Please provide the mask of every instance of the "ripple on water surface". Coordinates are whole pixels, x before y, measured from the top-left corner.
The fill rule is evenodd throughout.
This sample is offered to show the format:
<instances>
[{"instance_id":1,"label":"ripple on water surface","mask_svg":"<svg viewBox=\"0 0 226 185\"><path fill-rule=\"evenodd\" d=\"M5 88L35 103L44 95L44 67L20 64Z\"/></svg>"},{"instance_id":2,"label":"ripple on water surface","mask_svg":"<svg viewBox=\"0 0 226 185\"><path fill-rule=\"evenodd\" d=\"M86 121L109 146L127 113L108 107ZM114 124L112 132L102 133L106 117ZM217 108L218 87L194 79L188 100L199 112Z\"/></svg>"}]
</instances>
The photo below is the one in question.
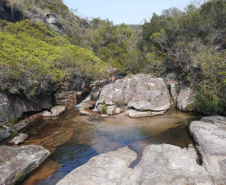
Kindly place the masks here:
<instances>
[{"instance_id":1,"label":"ripple on water surface","mask_svg":"<svg viewBox=\"0 0 226 185\"><path fill-rule=\"evenodd\" d=\"M58 118L43 119L37 124L31 128L26 132L29 136L29 139L24 144L36 144L41 145L50 150L52 154L42 165L25 179L21 184L26 185L50 185L55 184L66 175L76 168L86 163L92 157L104 152L115 150L124 146L128 146L138 153L138 159L131 164L133 168L139 161L139 159L145 146L149 144L157 144L164 143L173 144L182 147L186 147L190 144L192 144L188 131L188 125L193 120L198 119L198 116L188 114L172 109L163 115L159 116L143 118L130 118L121 114L116 116L112 116L101 120L97 118L85 116L80 116L78 112L74 109L65 112Z\"/></svg>"}]
</instances>

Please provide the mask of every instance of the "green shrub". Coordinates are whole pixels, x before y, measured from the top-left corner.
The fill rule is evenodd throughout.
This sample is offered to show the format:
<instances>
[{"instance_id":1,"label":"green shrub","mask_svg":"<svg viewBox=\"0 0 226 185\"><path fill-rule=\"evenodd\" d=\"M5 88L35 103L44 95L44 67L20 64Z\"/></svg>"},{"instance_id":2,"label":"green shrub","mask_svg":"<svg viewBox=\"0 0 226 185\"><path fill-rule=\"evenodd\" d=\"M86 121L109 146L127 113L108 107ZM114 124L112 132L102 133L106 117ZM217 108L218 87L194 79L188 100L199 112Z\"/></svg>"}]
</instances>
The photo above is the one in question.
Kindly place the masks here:
<instances>
[{"instance_id":1,"label":"green shrub","mask_svg":"<svg viewBox=\"0 0 226 185\"><path fill-rule=\"evenodd\" d=\"M23 94L30 99L33 97L42 93L51 91L52 87L56 84L65 80L70 80L71 76L78 75L81 77L96 78L101 76L101 70L104 69L105 65L94 53L86 49L80 48L79 46L71 45L67 39L63 36L60 36L49 28L43 23L32 23L27 20L16 23L10 23L4 27L4 31L0 31L0 91L8 91L12 94Z\"/></svg>"}]
</instances>

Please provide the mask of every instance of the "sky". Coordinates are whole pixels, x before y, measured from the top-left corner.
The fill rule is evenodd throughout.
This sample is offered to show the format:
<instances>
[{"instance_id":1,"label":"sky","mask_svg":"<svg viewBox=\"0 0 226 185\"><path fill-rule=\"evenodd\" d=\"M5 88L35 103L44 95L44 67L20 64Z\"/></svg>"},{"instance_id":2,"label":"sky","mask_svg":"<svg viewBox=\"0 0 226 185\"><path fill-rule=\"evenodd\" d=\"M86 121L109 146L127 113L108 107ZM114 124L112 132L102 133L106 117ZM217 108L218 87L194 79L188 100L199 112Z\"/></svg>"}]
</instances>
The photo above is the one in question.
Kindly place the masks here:
<instances>
[{"instance_id":1,"label":"sky","mask_svg":"<svg viewBox=\"0 0 226 185\"><path fill-rule=\"evenodd\" d=\"M163 10L173 7L183 10L188 5L191 0L62 0L70 9L77 10L76 15L80 16L80 17L89 19L98 17L102 19L108 19L115 24L119 24L123 23L130 24L139 24L143 23L144 18L149 21L152 16L154 12L159 15L160 15Z\"/></svg>"}]
</instances>

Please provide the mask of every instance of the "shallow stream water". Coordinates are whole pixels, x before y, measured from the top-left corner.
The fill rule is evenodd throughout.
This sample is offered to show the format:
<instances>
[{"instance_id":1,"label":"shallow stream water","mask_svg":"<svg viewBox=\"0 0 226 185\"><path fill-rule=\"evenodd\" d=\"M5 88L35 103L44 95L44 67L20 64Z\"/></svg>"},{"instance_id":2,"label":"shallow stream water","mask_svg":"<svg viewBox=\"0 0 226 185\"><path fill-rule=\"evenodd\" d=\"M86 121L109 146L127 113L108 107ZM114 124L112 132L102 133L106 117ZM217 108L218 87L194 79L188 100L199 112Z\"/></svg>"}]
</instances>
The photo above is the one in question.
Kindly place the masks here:
<instances>
[{"instance_id":1,"label":"shallow stream water","mask_svg":"<svg viewBox=\"0 0 226 185\"><path fill-rule=\"evenodd\" d=\"M175 109L171 109L163 115L159 116L143 118L130 118L122 114L102 119L96 117L82 116L79 113L76 109L65 111L60 117L55 118L43 119L38 122L25 132L30 136L24 144L35 144L43 146L51 151L51 156L36 170L29 175L20 185L53 185L55 184L66 175L76 168L86 163L91 158L104 152L112 151L125 146L129 146L133 150L138 153L138 158L129 166L134 167L139 161L143 150L146 145L166 143L176 145L182 147L186 147L193 142L192 141L189 136L188 127L189 123L194 120L200 117L196 115L183 113Z\"/></svg>"}]
</instances>

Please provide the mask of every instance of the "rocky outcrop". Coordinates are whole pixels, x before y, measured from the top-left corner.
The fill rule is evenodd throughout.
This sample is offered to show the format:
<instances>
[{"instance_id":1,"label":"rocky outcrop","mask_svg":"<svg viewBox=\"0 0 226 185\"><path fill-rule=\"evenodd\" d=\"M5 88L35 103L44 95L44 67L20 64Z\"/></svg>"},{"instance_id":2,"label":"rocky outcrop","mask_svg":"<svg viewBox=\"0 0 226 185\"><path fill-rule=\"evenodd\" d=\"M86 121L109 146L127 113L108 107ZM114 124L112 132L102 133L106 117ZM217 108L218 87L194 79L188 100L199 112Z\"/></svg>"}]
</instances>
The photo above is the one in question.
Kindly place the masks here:
<instances>
[{"instance_id":1,"label":"rocky outcrop","mask_svg":"<svg viewBox=\"0 0 226 185\"><path fill-rule=\"evenodd\" d=\"M154 185L159 184L164 185L187 184L198 184L213 185L212 181L205 169L196 163L197 156L194 148L182 149L176 146L164 144L160 145L152 145L148 146L144 149L142 159L134 169L128 167L137 157L136 153L127 147L122 148L112 152L102 154L93 158L84 165L74 170L60 181L57 185L67 185L71 184L84 185L109 184L107 185L120 184L124 185L137 184L143 184Z\"/></svg>"},{"instance_id":2,"label":"rocky outcrop","mask_svg":"<svg viewBox=\"0 0 226 185\"><path fill-rule=\"evenodd\" d=\"M23 114L23 113L28 112L40 111L43 109L48 109L52 107L52 103L51 96L49 95L43 95L38 98L34 100L29 100L24 97L19 96L9 95L5 93L0 93L0 123L6 123L11 118L21 118Z\"/></svg>"},{"instance_id":3,"label":"rocky outcrop","mask_svg":"<svg viewBox=\"0 0 226 185\"><path fill-rule=\"evenodd\" d=\"M183 87L182 89L181 87L179 94L177 98L177 108L182 111L193 111L194 109L192 105L194 102L194 92L191 88Z\"/></svg>"},{"instance_id":4,"label":"rocky outcrop","mask_svg":"<svg viewBox=\"0 0 226 185\"><path fill-rule=\"evenodd\" d=\"M190 131L193 138L197 145L198 152L200 153L203 163L203 165L206 169L210 175L216 185L221 185L226 184L226 119L225 117L217 116L212 116L210 117L205 117L200 120L202 121L193 121L190 125Z\"/></svg>"},{"instance_id":5,"label":"rocky outcrop","mask_svg":"<svg viewBox=\"0 0 226 185\"><path fill-rule=\"evenodd\" d=\"M139 75L134 75L130 77L127 77L122 80L120 80L115 83L106 85L102 90L100 96L98 100L98 107L97 107L99 111L104 108L104 112L110 109L110 114L115 113L118 107L122 112L123 107L127 106L138 111L148 111L159 112L166 111L170 106L170 102L169 93L167 87L162 78L151 78L151 76L147 74L137 74ZM113 107L111 107L114 106L114 110Z\"/></svg>"},{"instance_id":6,"label":"rocky outcrop","mask_svg":"<svg viewBox=\"0 0 226 185\"><path fill-rule=\"evenodd\" d=\"M40 146L32 145L28 145L26 146L16 147L4 146L0 146L0 177L0 184L3 185L11 185L16 183L22 180L31 172L35 169L50 155L49 151L44 148Z\"/></svg>"},{"instance_id":7,"label":"rocky outcrop","mask_svg":"<svg viewBox=\"0 0 226 185\"><path fill-rule=\"evenodd\" d=\"M75 104L76 106L77 100L77 95L75 91L63 91L59 93L57 93L54 95L56 100L56 103L59 105L65 105L69 108L72 108Z\"/></svg>"},{"instance_id":8,"label":"rocky outcrop","mask_svg":"<svg viewBox=\"0 0 226 185\"><path fill-rule=\"evenodd\" d=\"M49 14L45 14L43 18L43 22L44 22L50 26L50 28L60 33L61 33L62 27L62 26L57 17L55 14L47 13Z\"/></svg>"},{"instance_id":9,"label":"rocky outcrop","mask_svg":"<svg viewBox=\"0 0 226 185\"><path fill-rule=\"evenodd\" d=\"M91 100L97 101L101 92L101 91L104 85L105 86L107 84L107 80L99 80L101 81L97 81L91 82L90 86L91 90Z\"/></svg>"}]
</instances>

